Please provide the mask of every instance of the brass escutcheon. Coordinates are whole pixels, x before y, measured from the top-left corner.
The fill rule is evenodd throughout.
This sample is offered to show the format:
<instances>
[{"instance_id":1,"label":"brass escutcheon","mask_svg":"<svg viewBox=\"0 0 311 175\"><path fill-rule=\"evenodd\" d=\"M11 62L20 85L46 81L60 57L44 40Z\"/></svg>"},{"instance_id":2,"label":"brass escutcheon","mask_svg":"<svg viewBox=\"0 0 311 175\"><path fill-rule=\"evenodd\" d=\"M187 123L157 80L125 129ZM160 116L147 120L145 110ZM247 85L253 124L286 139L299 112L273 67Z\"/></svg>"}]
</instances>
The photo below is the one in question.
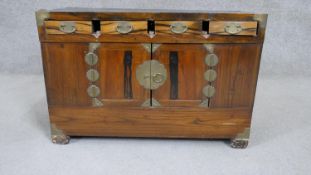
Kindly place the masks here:
<instances>
[{"instance_id":1,"label":"brass escutcheon","mask_svg":"<svg viewBox=\"0 0 311 175\"><path fill-rule=\"evenodd\" d=\"M94 53L92 52L90 52L86 54L85 57L85 61L88 65L92 66L96 64L97 64L98 60L98 56Z\"/></svg>"},{"instance_id":2,"label":"brass escutcheon","mask_svg":"<svg viewBox=\"0 0 311 175\"><path fill-rule=\"evenodd\" d=\"M125 34L130 33L133 29L133 27L130 22L125 21L122 21L118 22L118 23L116 27L116 31L121 34Z\"/></svg>"},{"instance_id":3,"label":"brass escutcheon","mask_svg":"<svg viewBox=\"0 0 311 175\"><path fill-rule=\"evenodd\" d=\"M64 21L60 23L59 30L65 33L74 33L76 30L75 23L71 21Z\"/></svg>"},{"instance_id":4,"label":"brass escutcheon","mask_svg":"<svg viewBox=\"0 0 311 175\"><path fill-rule=\"evenodd\" d=\"M224 29L225 31L226 32L230 34L237 34L241 32L243 30L241 25L237 23L230 23L226 25Z\"/></svg>"},{"instance_id":5,"label":"brass escutcheon","mask_svg":"<svg viewBox=\"0 0 311 175\"><path fill-rule=\"evenodd\" d=\"M183 24L185 23L179 22L174 22L176 23L172 23L170 27L170 28L173 33L180 34L186 32L188 28L187 25Z\"/></svg>"}]
</instances>

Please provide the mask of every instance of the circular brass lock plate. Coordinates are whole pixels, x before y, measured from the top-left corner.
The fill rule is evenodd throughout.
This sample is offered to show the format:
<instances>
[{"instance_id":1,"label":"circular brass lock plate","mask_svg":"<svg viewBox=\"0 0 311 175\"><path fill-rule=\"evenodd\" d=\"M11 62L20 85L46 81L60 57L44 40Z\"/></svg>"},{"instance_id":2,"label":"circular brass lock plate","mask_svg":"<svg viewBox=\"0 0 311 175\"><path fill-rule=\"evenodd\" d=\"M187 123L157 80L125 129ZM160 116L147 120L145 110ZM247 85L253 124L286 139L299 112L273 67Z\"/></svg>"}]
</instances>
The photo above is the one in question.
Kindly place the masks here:
<instances>
[{"instance_id":1,"label":"circular brass lock plate","mask_svg":"<svg viewBox=\"0 0 311 175\"><path fill-rule=\"evenodd\" d=\"M90 85L87 90L87 92L89 96L94 98L98 96L100 94L100 90L98 86L94 85Z\"/></svg>"},{"instance_id":2,"label":"circular brass lock plate","mask_svg":"<svg viewBox=\"0 0 311 175\"><path fill-rule=\"evenodd\" d=\"M145 61L143 64L139 65L137 69L136 70L136 78L141 86L145 87L144 88L153 90L158 88L164 84L167 78L167 72L164 65L159 62L156 60L152 60L148 61Z\"/></svg>"},{"instance_id":3,"label":"circular brass lock plate","mask_svg":"<svg viewBox=\"0 0 311 175\"><path fill-rule=\"evenodd\" d=\"M208 54L205 58L205 63L209 66L216 66L218 63L218 58L216 54Z\"/></svg>"},{"instance_id":4,"label":"circular brass lock plate","mask_svg":"<svg viewBox=\"0 0 311 175\"><path fill-rule=\"evenodd\" d=\"M206 80L210 82L214 81L216 79L217 75L216 71L211 69L209 70L207 70L204 74L205 81Z\"/></svg>"},{"instance_id":5,"label":"circular brass lock plate","mask_svg":"<svg viewBox=\"0 0 311 175\"><path fill-rule=\"evenodd\" d=\"M99 75L98 71L94 69L91 69L87 71L86 76L87 77L89 81L94 82L98 80L99 79Z\"/></svg>"},{"instance_id":6,"label":"circular brass lock plate","mask_svg":"<svg viewBox=\"0 0 311 175\"><path fill-rule=\"evenodd\" d=\"M96 64L97 64L98 60L98 56L94 53L92 52L90 52L86 54L85 57L85 61L88 65L92 66Z\"/></svg>"},{"instance_id":7,"label":"circular brass lock plate","mask_svg":"<svg viewBox=\"0 0 311 175\"><path fill-rule=\"evenodd\" d=\"M240 24L236 23L230 23L226 25L225 28L225 32L229 33L230 34L237 34L241 32L243 30Z\"/></svg>"},{"instance_id":8,"label":"circular brass lock plate","mask_svg":"<svg viewBox=\"0 0 311 175\"><path fill-rule=\"evenodd\" d=\"M203 90L202 89L204 95L209 98L213 96L214 96L215 92L215 88L213 86L209 85L208 85L204 87Z\"/></svg>"},{"instance_id":9,"label":"circular brass lock plate","mask_svg":"<svg viewBox=\"0 0 311 175\"><path fill-rule=\"evenodd\" d=\"M76 30L75 23L70 21L63 21L65 22L61 22L59 28L59 30L65 33L74 33Z\"/></svg>"},{"instance_id":10,"label":"circular brass lock plate","mask_svg":"<svg viewBox=\"0 0 311 175\"><path fill-rule=\"evenodd\" d=\"M173 33L180 34L186 32L188 29L187 25L183 24L185 23L179 22L174 22L176 23L172 23L170 27L170 28Z\"/></svg>"},{"instance_id":11,"label":"circular brass lock plate","mask_svg":"<svg viewBox=\"0 0 311 175\"><path fill-rule=\"evenodd\" d=\"M130 33L133 29L133 27L130 22L122 21L118 22L118 23L116 27L116 31L121 34L125 34Z\"/></svg>"}]
</instances>

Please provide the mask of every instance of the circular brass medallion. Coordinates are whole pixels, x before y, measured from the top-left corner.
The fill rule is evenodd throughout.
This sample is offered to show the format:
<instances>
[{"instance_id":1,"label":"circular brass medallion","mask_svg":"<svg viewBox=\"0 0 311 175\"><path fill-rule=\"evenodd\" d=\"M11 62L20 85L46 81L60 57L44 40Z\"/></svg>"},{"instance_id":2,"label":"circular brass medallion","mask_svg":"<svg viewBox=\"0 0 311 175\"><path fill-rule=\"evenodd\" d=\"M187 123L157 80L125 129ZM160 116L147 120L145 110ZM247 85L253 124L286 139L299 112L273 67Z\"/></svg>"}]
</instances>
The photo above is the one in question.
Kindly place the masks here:
<instances>
[{"instance_id":1,"label":"circular brass medallion","mask_svg":"<svg viewBox=\"0 0 311 175\"><path fill-rule=\"evenodd\" d=\"M210 97L214 96L215 92L215 88L213 86L209 85L205 86L203 89L203 93L205 96L210 98Z\"/></svg>"},{"instance_id":2,"label":"circular brass medallion","mask_svg":"<svg viewBox=\"0 0 311 175\"><path fill-rule=\"evenodd\" d=\"M151 89L153 90L158 88L164 84L167 78L167 72L164 65L159 62L160 61L154 60L149 60L151 61L146 61L140 65L138 67L136 70L136 78L141 86L142 86L147 89Z\"/></svg>"},{"instance_id":3,"label":"circular brass medallion","mask_svg":"<svg viewBox=\"0 0 311 175\"><path fill-rule=\"evenodd\" d=\"M98 86L94 85L90 85L87 90L87 92L89 96L94 98L98 96L100 94L100 90Z\"/></svg>"},{"instance_id":4,"label":"circular brass medallion","mask_svg":"<svg viewBox=\"0 0 311 175\"><path fill-rule=\"evenodd\" d=\"M99 75L98 71L94 69L91 69L87 71L86 75L89 81L93 82L98 80L99 79Z\"/></svg>"},{"instance_id":5,"label":"circular brass medallion","mask_svg":"<svg viewBox=\"0 0 311 175\"><path fill-rule=\"evenodd\" d=\"M211 69L209 70L207 70L204 74L205 81L206 80L210 82L214 81L216 79L217 75L216 71Z\"/></svg>"},{"instance_id":6,"label":"circular brass medallion","mask_svg":"<svg viewBox=\"0 0 311 175\"><path fill-rule=\"evenodd\" d=\"M216 66L218 63L218 59L217 55L213 54L208 54L205 58L205 63L209 66Z\"/></svg>"},{"instance_id":7,"label":"circular brass medallion","mask_svg":"<svg viewBox=\"0 0 311 175\"><path fill-rule=\"evenodd\" d=\"M88 65L92 66L96 64L97 64L98 60L98 56L94 53L92 52L90 52L86 54L85 57L85 61Z\"/></svg>"}]
</instances>

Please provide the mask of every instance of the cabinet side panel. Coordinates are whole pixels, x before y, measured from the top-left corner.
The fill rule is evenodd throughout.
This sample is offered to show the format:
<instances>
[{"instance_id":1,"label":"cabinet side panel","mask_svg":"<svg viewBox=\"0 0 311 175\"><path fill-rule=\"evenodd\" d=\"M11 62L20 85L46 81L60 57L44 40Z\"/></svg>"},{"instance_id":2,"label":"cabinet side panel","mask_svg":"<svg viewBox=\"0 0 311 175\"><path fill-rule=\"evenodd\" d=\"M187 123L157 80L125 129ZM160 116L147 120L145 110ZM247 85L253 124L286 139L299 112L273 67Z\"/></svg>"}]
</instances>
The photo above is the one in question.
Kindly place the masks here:
<instances>
[{"instance_id":1,"label":"cabinet side panel","mask_svg":"<svg viewBox=\"0 0 311 175\"><path fill-rule=\"evenodd\" d=\"M83 106L90 104L90 100L87 94L86 90L88 86L88 81L85 74L87 70L87 66L84 62L84 57L85 53L88 49L88 46L85 44L80 44L68 43L64 44L58 43L42 43L43 55L43 62L44 66L47 95L49 105L70 106L72 105Z\"/></svg>"},{"instance_id":2,"label":"cabinet side panel","mask_svg":"<svg viewBox=\"0 0 311 175\"><path fill-rule=\"evenodd\" d=\"M254 95L256 87L260 58L261 44L241 44L237 45L231 44L224 44L215 46L215 54L219 57L219 62L217 66L216 65L217 78L212 84L216 90L215 96L211 100L210 107L252 107L254 99Z\"/></svg>"}]
</instances>

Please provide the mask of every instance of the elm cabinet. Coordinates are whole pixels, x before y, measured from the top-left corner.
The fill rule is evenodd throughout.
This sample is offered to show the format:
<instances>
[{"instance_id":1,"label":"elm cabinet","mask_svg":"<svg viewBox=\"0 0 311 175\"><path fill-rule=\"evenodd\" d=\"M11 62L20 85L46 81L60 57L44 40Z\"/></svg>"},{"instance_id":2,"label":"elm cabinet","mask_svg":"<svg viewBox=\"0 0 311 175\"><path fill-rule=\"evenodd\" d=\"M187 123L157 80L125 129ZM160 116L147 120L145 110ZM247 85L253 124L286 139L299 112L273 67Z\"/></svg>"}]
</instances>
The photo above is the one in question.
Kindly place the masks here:
<instances>
[{"instance_id":1,"label":"elm cabinet","mask_svg":"<svg viewBox=\"0 0 311 175\"><path fill-rule=\"evenodd\" d=\"M111 10L95 11L62 10L54 11L39 10L36 14L39 37L41 44L43 64L51 128L51 136L54 143L65 144L69 142L71 136L141 137L186 138L206 139L210 138L223 139L231 139L231 146L235 148L245 148L248 143L251 119L266 22L267 14L182 12L163 12L159 11L149 12L143 11L131 12Z\"/></svg>"}]
</instances>

